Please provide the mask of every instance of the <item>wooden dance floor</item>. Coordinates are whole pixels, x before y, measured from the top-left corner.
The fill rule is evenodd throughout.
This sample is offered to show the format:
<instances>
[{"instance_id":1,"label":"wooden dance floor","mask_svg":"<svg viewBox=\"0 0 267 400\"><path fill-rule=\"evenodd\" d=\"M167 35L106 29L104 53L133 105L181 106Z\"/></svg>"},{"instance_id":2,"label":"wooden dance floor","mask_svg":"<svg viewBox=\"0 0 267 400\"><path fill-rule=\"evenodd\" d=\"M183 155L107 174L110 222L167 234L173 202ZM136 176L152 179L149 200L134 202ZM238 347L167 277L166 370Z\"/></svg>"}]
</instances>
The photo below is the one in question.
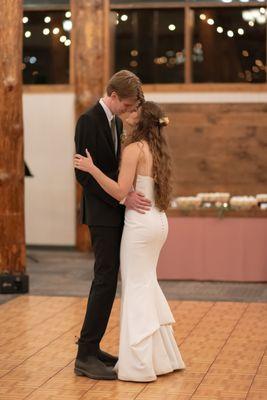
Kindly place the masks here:
<instances>
[{"instance_id":1,"label":"wooden dance floor","mask_svg":"<svg viewBox=\"0 0 267 400\"><path fill-rule=\"evenodd\" d=\"M96 381L83 377L76 377L73 372L73 366L76 353L75 336L79 336L87 299L70 297L22 296L0 306L0 400L103 400L107 399L118 400L148 400L152 399L179 400L267 400L267 303L196 302L192 301L169 301L176 320L175 332L187 369L160 377L154 383L136 383L116 381ZM103 349L113 353L117 353L119 328L119 300L116 300L108 328L103 343Z\"/></svg>"}]
</instances>

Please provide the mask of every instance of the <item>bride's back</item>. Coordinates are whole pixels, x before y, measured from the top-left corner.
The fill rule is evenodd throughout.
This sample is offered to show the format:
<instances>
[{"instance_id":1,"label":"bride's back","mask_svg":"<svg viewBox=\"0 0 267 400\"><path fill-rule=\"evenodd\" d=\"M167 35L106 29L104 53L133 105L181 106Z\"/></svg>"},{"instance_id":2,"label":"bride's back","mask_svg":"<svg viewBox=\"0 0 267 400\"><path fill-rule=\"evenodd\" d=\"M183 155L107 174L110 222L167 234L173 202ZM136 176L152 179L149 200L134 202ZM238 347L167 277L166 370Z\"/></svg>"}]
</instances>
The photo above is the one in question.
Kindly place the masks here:
<instances>
[{"instance_id":1,"label":"bride's back","mask_svg":"<svg viewBox=\"0 0 267 400\"><path fill-rule=\"evenodd\" d=\"M138 175L149 176L153 178L153 157L148 144L146 141L141 141L137 143L140 148L140 153L138 162L136 170L136 176Z\"/></svg>"}]
</instances>

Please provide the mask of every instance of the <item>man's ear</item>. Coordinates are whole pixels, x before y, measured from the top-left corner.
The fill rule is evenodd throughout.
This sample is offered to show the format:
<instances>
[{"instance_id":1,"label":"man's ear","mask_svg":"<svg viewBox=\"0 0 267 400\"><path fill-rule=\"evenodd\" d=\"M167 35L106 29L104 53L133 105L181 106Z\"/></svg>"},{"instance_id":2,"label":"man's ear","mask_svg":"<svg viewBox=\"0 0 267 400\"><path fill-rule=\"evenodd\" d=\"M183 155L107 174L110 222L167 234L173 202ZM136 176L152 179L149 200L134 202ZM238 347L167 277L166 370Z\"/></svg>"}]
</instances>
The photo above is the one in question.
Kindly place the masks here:
<instances>
[{"instance_id":1,"label":"man's ear","mask_svg":"<svg viewBox=\"0 0 267 400\"><path fill-rule=\"evenodd\" d=\"M112 99L117 99L118 97L117 93L114 91L113 91L110 96Z\"/></svg>"}]
</instances>

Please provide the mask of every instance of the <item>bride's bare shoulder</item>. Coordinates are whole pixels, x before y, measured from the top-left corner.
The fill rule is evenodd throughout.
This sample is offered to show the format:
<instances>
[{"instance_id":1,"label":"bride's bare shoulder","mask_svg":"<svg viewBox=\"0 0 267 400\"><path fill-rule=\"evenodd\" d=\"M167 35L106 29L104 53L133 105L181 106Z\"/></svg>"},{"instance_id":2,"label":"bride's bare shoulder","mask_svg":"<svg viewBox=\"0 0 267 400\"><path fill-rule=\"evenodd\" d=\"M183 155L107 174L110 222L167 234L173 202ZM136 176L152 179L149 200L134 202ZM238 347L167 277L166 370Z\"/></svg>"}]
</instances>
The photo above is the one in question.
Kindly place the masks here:
<instances>
[{"instance_id":1,"label":"bride's bare shoulder","mask_svg":"<svg viewBox=\"0 0 267 400\"><path fill-rule=\"evenodd\" d=\"M129 144L123 149L129 148L130 149L134 149L132 150L136 149L143 150L141 149L149 148L149 147L148 143L144 140L139 140L141 141L137 141Z\"/></svg>"},{"instance_id":2,"label":"bride's bare shoulder","mask_svg":"<svg viewBox=\"0 0 267 400\"><path fill-rule=\"evenodd\" d=\"M143 141L139 141L131 143L124 147L124 148L123 152L132 153L140 152L140 151L144 146L144 145Z\"/></svg>"}]
</instances>

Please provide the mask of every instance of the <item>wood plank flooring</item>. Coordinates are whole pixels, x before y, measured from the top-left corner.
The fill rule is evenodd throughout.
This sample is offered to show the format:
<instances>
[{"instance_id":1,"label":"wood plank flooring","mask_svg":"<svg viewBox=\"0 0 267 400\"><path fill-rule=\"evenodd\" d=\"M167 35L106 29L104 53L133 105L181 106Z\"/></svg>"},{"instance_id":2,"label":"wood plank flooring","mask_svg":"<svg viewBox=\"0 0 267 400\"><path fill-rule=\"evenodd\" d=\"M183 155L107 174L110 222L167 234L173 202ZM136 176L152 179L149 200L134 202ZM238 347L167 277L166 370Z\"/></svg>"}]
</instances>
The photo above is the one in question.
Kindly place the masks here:
<instances>
[{"instance_id":1,"label":"wood plank flooring","mask_svg":"<svg viewBox=\"0 0 267 400\"><path fill-rule=\"evenodd\" d=\"M83 320L87 299L74 297L21 296L0 306L0 400L135 400L267 400L267 303L200 302L194 301L169 301L176 321L175 335L187 367L185 371L180 371L160 377L154 383L136 383L116 381L97 381L82 377L76 377L72 371L77 348L75 344ZM120 300L116 299L106 334L103 341L103 349L112 353L117 353L119 334L119 314Z\"/></svg>"}]
</instances>

